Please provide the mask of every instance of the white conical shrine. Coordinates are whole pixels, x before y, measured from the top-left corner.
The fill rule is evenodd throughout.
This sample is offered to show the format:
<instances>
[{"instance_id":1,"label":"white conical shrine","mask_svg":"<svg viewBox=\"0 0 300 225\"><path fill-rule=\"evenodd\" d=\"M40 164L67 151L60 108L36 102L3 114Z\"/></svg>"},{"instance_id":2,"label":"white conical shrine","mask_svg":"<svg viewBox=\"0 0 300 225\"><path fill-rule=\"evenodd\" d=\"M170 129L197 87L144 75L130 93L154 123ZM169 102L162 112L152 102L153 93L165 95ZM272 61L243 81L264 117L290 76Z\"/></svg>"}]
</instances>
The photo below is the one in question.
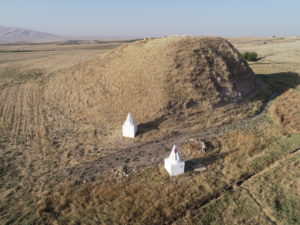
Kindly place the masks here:
<instances>
[{"instance_id":1,"label":"white conical shrine","mask_svg":"<svg viewBox=\"0 0 300 225\"><path fill-rule=\"evenodd\" d=\"M122 131L123 137L125 137L134 138L136 134L137 130L137 123L134 121L132 116L129 112L127 118L122 127Z\"/></svg>"},{"instance_id":2,"label":"white conical shrine","mask_svg":"<svg viewBox=\"0 0 300 225\"><path fill-rule=\"evenodd\" d=\"M165 168L171 176L175 176L184 173L184 169L185 163L181 158L181 156L177 149L175 145L174 145L171 152L170 156L167 158L165 158L164 164Z\"/></svg>"}]
</instances>

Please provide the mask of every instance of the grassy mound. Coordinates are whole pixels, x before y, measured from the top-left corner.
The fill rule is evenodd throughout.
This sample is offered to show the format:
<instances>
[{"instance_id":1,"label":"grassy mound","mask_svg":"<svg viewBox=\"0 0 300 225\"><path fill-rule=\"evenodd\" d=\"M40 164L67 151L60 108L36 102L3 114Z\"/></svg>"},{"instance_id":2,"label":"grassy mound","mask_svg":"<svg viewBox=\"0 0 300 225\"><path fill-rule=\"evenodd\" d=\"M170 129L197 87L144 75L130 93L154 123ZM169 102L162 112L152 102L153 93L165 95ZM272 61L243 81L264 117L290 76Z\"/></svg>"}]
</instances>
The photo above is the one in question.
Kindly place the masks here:
<instances>
[{"instance_id":1,"label":"grassy mound","mask_svg":"<svg viewBox=\"0 0 300 225\"><path fill-rule=\"evenodd\" d=\"M134 117L140 124L140 137L145 138L156 135L158 129L161 137L172 131L186 127L209 127L232 119L239 118L249 114L249 110L240 106L236 107L233 103L242 101L257 89L257 81L251 69L238 51L226 40L219 38L187 37L189 38L166 38L140 41L123 46L110 52L75 66L68 70L51 77L45 89L45 97L48 107L48 119L63 115L69 124L71 120L75 127L80 124L79 130L86 126L98 126L100 130L96 132L106 135L105 140L112 136L112 141L120 135L119 128L128 112L132 113ZM250 111L256 108L252 106ZM63 128L68 127L64 123Z\"/></svg>"}]
</instances>

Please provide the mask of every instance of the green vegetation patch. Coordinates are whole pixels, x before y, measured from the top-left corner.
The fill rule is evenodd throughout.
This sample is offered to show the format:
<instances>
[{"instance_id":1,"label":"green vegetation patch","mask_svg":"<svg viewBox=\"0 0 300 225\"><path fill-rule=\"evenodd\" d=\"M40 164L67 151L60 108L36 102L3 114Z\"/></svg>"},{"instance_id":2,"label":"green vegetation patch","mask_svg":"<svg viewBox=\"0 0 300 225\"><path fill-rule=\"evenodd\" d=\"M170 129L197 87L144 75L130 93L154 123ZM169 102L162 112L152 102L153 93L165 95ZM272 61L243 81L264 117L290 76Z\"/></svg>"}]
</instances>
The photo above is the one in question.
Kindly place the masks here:
<instances>
[{"instance_id":1,"label":"green vegetation patch","mask_svg":"<svg viewBox=\"0 0 300 225\"><path fill-rule=\"evenodd\" d=\"M257 61L258 60L257 56L258 58L258 54L255 52L245 52L243 55L244 59L246 59L248 61Z\"/></svg>"}]
</instances>

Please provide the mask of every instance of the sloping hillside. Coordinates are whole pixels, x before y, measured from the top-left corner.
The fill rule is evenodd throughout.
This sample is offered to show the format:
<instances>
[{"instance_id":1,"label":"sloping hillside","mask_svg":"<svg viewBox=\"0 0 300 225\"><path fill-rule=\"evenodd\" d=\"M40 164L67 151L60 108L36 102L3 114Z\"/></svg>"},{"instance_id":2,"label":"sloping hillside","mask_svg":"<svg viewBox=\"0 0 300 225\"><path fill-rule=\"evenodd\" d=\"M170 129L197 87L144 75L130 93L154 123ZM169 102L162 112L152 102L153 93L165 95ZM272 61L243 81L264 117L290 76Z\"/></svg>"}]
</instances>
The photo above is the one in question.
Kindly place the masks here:
<instances>
[{"instance_id":1,"label":"sloping hillside","mask_svg":"<svg viewBox=\"0 0 300 225\"><path fill-rule=\"evenodd\" d=\"M167 133L177 128L191 127L195 126L199 128L208 127L222 123L225 115L228 121L232 115L235 119L253 113L253 107L248 111L244 109L247 104L240 105L241 102L247 102L254 91L261 88L252 71L236 49L226 40L218 38L187 37L189 38L166 38L141 41L121 47L110 52L75 66L70 69L50 77L45 90L45 99L49 108L45 111L49 112L48 117L52 119L57 114L67 115L69 121L77 121L77 126L81 123L92 124L102 128L101 132L116 138L119 134L119 128L128 112L132 113L134 117L140 124L140 136L147 135L153 135L159 130Z\"/></svg>"},{"instance_id":2,"label":"sloping hillside","mask_svg":"<svg viewBox=\"0 0 300 225\"><path fill-rule=\"evenodd\" d=\"M259 75L255 77L236 49L225 40L218 38L184 38L166 38L141 41L118 48L101 56L95 56L94 48L101 47L94 44L81 45L82 51L74 51L78 46L67 46L72 51L34 52L25 57L32 58L26 64L2 60L2 66L14 65L50 68L48 72L11 70L0 74L0 224L214 224L299 224L299 198L297 188L299 173L299 154L300 134L294 133L299 131L299 92L299 56L300 42L291 42L251 47L260 50L259 55L265 57L249 65ZM163 167L163 160L170 154L169 149L174 143L178 146L186 163L186 174L170 178ZM140 124L137 138L130 140L122 138L120 128L129 110ZM286 53L295 61L282 63L278 60ZM206 153L195 144L199 140L204 141L207 147ZM20 52L12 51L1 54L20 58ZM195 165L205 165L204 171L193 171ZM270 58L269 52L273 53L274 45L279 52ZM36 45L42 50L46 46L42 45ZM75 61L71 55L78 55ZM275 125L279 121L283 127ZM264 90L274 93L269 95Z\"/></svg>"}]
</instances>

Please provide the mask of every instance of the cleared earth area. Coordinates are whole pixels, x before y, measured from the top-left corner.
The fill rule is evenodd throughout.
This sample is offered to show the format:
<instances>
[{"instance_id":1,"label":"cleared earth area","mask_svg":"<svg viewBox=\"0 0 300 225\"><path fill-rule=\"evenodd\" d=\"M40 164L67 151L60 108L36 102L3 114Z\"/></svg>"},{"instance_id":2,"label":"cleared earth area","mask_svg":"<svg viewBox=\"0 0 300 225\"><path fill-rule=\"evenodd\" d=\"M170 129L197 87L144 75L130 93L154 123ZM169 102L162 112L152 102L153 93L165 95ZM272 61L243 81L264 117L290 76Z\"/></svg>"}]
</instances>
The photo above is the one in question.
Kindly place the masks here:
<instances>
[{"instance_id":1,"label":"cleared earth area","mask_svg":"<svg viewBox=\"0 0 300 225\"><path fill-rule=\"evenodd\" d=\"M97 112L103 116L101 105L92 108L84 115L85 108L98 102L89 102L89 91L103 101L115 97L108 94L120 91L118 80L94 80L100 58L105 58L107 67L115 66L108 58L119 58L115 63L125 67L115 75L131 70L131 64L122 55L122 51L129 51L128 55L135 59L136 45L142 45L143 41L129 45L123 42L63 42L35 45L0 45L0 220L1 224L300 224L299 188L299 160L300 136L299 131L300 39L235 39L229 40L240 52L256 51L261 58L257 61L249 63L259 84L255 90L261 90L250 96L240 95L241 100L230 102L230 97L220 94L205 96L196 100L210 108L208 102L216 101L217 109L206 112L197 111L197 107L186 107L192 97L173 96L179 103L168 108L159 105L166 99L163 93L155 112L169 113L156 122L151 112L147 115L136 113L141 123L143 132L133 142L122 138L119 130L123 119L121 114L109 121L110 117L106 115L107 123L97 117ZM175 142L181 147L188 171L179 177L168 177L161 164ZM166 72L172 67L183 73L193 65L193 60L186 61L188 44L183 41L180 51L168 54L178 56L178 65L172 65L161 72ZM209 143L210 149L205 153L189 145L189 138L199 138ZM118 88L101 94L97 92L97 82L107 88L110 81ZM196 172L189 168L198 163L205 165L208 170ZM148 47L164 48L158 40L150 40ZM184 80L177 83L175 74L168 81L178 87ZM159 67L150 65L149 69L160 74ZM156 53L150 59L158 64ZM138 67L136 77L144 72ZM174 115L167 110L176 109ZM147 102L152 105L154 97ZM164 65L170 62L165 57ZM108 67L106 73L113 74ZM167 48L174 44L172 39ZM75 92L68 94L68 88ZM134 91L127 96L135 95Z\"/></svg>"}]
</instances>

